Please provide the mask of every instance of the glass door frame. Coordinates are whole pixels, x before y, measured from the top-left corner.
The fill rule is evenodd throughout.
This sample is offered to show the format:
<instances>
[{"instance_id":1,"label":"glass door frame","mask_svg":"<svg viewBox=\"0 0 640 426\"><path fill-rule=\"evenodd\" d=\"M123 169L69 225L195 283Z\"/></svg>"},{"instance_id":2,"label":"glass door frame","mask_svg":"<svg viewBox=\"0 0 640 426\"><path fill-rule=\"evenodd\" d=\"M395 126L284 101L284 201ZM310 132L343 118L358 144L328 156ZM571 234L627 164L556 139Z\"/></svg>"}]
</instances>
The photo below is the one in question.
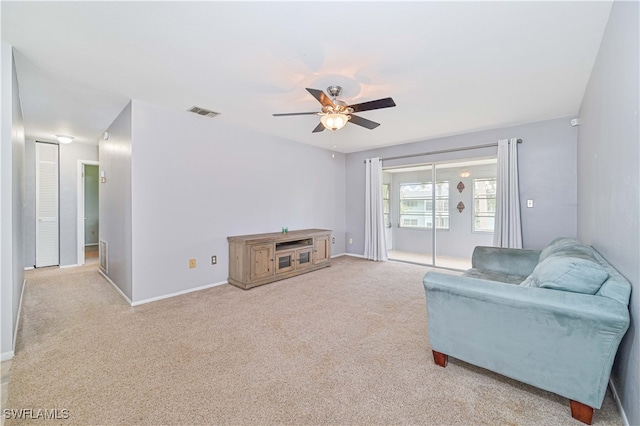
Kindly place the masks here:
<instances>
[{"instance_id":1,"label":"glass door frame","mask_svg":"<svg viewBox=\"0 0 640 426\"><path fill-rule=\"evenodd\" d=\"M488 160L495 160L496 156L487 156L471 157L396 166L383 167L383 171L393 170L397 173L401 173L401 169L407 169L419 167L424 168L425 171L430 168L431 193L430 192L431 208L431 252L430 256L426 256L427 259L425 264L418 260L408 260L396 258L389 256L390 260L398 261L457 271L464 271L465 269L457 268L453 266L443 266L439 264L437 255L438 243L438 225L437 220L438 214L436 201L437 197L438 169L456 168L456 164L460 163L460 167L466 168L481 165ZM392 182L390 186L391 191L390 198L390 207L389 211L392 237L394 241L394 249L396 249L397 234L395 234L400 227L401 219L400 204L400 184ZM449 204L448 208L449 216L449 229L451 229L452 211L455 211L456 207L451 205L451 193L455 188L457 180L453 180L449 185ZM473 195L471 195L472 200L469 206L465 206L473 211ZM462 163L479 162L478 164L466 165ZM468 191L473 191L472 185L469 185ZM393 217L394 211L399 216ZM397 208L392 204L398 204Z\"/></svg>"}]
</instances>

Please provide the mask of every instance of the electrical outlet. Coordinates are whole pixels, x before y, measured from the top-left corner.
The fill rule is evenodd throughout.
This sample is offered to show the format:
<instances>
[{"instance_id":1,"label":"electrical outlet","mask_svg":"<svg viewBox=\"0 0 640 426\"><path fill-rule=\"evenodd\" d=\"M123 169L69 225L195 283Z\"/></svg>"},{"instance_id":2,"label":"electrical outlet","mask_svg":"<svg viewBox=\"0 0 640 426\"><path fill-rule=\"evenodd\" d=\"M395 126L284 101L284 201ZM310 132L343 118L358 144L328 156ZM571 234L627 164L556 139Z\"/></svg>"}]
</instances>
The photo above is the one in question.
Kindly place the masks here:
<instances>
[{"instance_id":1,"label":"electrical outlet","mask_svg":"<svg viewBox=\"0 0 640 426\"><path fill-rule=\"evenodd\" d=\"M332 244L335 244L335 237L332 237Z\"/></svg>"},{"instance_id":2,"label":"electrical outlet","mask_svg":"<svg viewBox=\"0 0 640 426\"><path fill-rule=\"evenodd\" d=\"M349 238L349 244L353 244L353 238Z\"/></svg>"},{"instance_id":3,"label":"electrical outlet","mask_svg":"<svg viewBox=\"0 0 640 426\"><path fill-rule=\"evenodd\" d=\"M215 255L211 257L211 261L212 265L218 264L217 263L217 256Z\"/></svg>"},{"instance_id":4,"label":"electrical outlet","mask_svg":"<svg viewBox=\"0 0 640 426\"><path fill-rule=\"evenodd\" d=\"M196 259L189 259L189 268L191 269L196 268Z\"/></svg>"}]
</instances>

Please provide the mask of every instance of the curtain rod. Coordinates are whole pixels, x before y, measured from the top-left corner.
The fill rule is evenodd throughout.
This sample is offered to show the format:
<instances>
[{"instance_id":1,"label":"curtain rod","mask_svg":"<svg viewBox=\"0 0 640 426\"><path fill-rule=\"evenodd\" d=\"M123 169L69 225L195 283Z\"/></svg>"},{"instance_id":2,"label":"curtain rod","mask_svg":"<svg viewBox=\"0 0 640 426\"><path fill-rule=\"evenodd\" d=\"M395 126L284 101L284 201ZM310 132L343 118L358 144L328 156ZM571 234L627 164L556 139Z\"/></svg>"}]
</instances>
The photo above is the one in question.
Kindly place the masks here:
<instances>
[{"instance_id":1,"label":"curtain rod","mask_svg":"<svg viewBox=\"0 0 640 426\"><path fill-rule=\"evenodd\" d=\"M475 149L490 147L498 146L498 143L492 143L490 144L479 145L473 146L465 147L434 151L421 153L398 156L393 157L381 158L381 161L385 161L399 159L415 157L429 155L461 151ZM522 139L517 139L517 143L522 143ZM364 160L365 164L367 160Z\"/></svg>"}]
</instances>

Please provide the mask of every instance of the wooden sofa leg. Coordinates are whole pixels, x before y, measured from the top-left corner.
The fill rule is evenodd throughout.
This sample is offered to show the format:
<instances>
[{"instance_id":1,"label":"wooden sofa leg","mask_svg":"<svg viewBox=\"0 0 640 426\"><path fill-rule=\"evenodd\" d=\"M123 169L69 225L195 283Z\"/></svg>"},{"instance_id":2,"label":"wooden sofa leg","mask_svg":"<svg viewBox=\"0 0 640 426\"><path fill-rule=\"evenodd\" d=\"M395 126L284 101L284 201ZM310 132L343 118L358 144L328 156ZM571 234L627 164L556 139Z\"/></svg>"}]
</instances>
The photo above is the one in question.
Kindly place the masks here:
<instances>
[{"instance_id":1,"label":"wooden sofa leg","mask_svg":"<svg viewBox=\"0 0 640 426\"><path fill-rule=\"evenodd\" d=\"M571 413L573 418L582 422L591 426L594 409L591 407L576 401L570 400Z\"/></svg>"},{"instance_id":2,"label":"wooden sofa leg","mask_svg":"<svg viewBox=\"0 0 640 426\"><path fill-rule=\"evenodd\" d=\"M436 364L442 367L446 367L448 360L448 355L433 350L433 356L435 364Z\"/></svg>"}]
</instances>

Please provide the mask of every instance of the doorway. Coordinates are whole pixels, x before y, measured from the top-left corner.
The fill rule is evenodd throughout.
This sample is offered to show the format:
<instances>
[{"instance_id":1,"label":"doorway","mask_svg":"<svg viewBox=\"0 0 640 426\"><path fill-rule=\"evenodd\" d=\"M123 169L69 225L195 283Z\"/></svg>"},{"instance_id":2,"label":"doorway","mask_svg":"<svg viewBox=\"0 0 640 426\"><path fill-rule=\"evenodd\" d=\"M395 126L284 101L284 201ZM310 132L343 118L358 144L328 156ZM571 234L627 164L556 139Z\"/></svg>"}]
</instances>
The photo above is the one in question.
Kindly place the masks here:
<instances>
[{"instance_id":1,"label":"doorway","mask_svg":"<svg viewBox=\"0 0 640 426\"><path fill-rule=\"evenodd\" d=\"M493 157L461 160L453 162L424 164L407 167L384 168L383 173L383 193L388 192L385 208L389 215L386 234L389 259L458 270L471 269L471 255L476 246L493 246L493 223L495 215L495 180L497 172L497 159Z\"/></svg>"},{"instance_id":2,"label":"doorway","mask_svg":"<svg viewBox=\"0 0 640 426\"><path fill-rule=\"evenodd\" d=\"M97 161L82 160L78 160L78 240L77 249L79 266L88 262L98 262L99 246L99 169Z\"/></svg>"}]
</instances>

